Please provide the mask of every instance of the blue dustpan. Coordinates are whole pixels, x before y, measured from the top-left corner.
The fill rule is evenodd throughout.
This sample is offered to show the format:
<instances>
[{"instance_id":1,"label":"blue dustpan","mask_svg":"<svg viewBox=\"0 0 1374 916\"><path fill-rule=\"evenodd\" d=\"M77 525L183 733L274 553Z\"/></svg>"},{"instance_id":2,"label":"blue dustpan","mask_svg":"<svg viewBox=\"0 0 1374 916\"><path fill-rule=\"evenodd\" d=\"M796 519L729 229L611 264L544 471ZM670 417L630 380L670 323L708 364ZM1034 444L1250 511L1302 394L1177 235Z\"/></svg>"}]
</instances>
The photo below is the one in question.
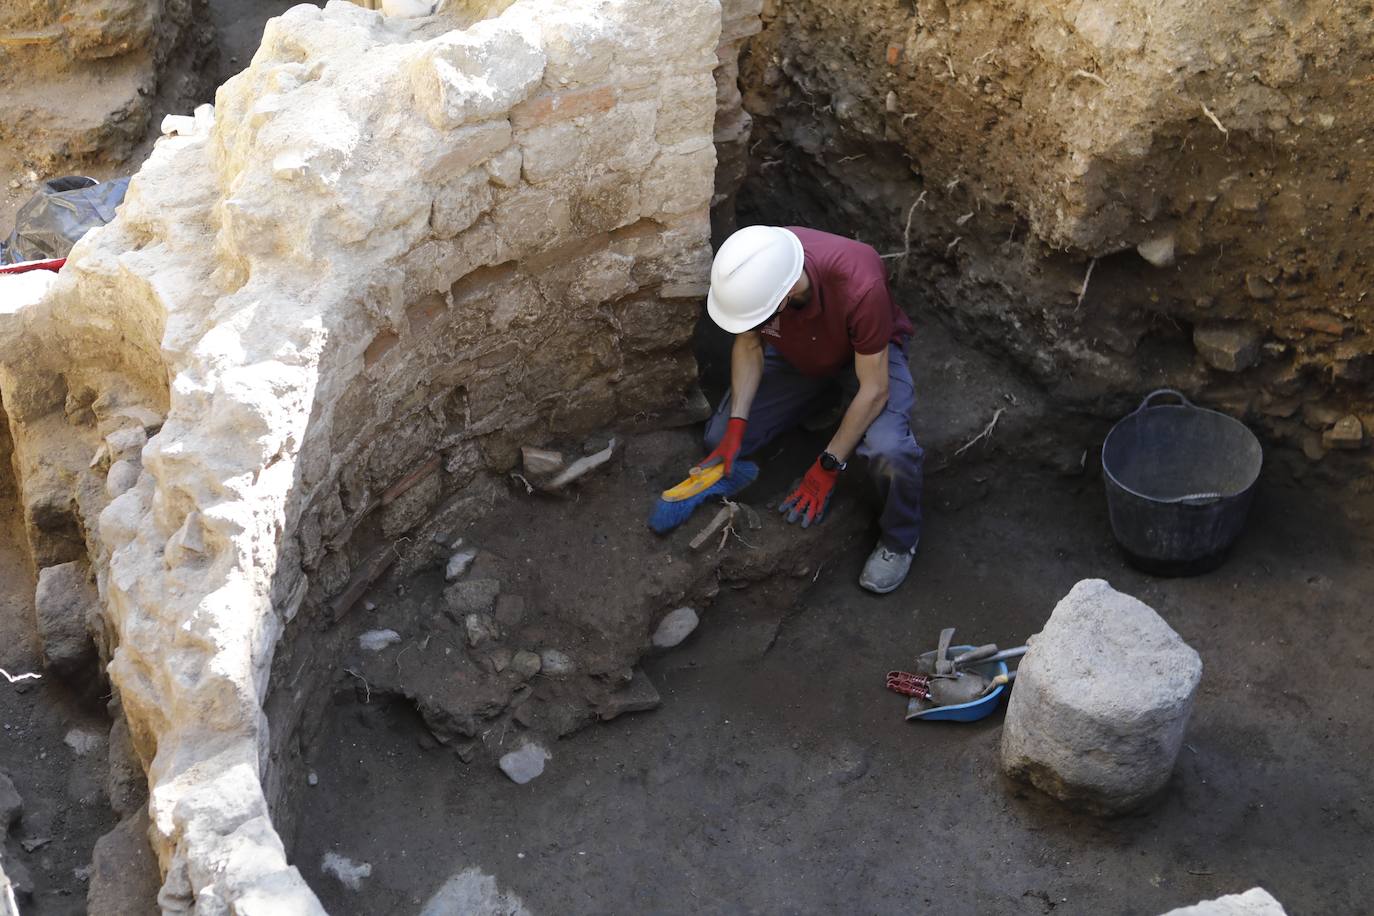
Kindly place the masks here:
<instances>
[{"instance_id":1,"label":"blue dustpan","mask_svg":"<svg viewBox=\"0 0 1374 916\"><path fill-rule=\"evenodd\" d=\"M948 721L969 722L984 718L993 713L1009 685L1003 684L996 687L987 695L967 703L947 706L934 706L929 701L916 698L909 699L906 720ZM1005 661L969 664L966 670L974 671L990 679L1009 672ZM951 656L976 647L965 645L949 647Z\"/></svg>"}]
</instances>

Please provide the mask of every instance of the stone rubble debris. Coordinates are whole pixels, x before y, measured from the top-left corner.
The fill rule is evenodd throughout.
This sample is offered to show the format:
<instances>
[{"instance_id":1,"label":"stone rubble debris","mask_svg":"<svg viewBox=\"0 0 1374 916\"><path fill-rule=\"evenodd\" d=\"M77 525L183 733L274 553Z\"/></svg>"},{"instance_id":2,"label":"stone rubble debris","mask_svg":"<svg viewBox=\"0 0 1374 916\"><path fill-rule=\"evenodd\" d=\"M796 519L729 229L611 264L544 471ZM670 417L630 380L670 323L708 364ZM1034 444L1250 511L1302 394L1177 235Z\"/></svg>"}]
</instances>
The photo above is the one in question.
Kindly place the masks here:
<instances>
[{"instance_id":1,"label":"stone rubble debris","mask_svg":"<svg viewBox=\"0 0 1374 916\"><path fill-rule=\"evenodd\" d=\"M1175 259L1175 240L1173 234L1169 234L1141 242L1137 246L1137 251L1144 260L1156 267L1166 267L1172 265Z\"/></svg>"},{"instance_id":2,"label":"stone rubble debris","mask_svg":"<svg viewBox=\"0 0 1374 916\"><path fill-rule=\"evenodd\" d=\"M365 632L358 637L359 647L365 652L378 652L394 644L401 642L401 635L393 629L376 629Z\"/></svg>"},{"instance_id":3,"label":"stone rubble debris","mask_svg":"<svg viewBox=\"0 0 1374 916\"><path fill-rule=\"evenodd\" d=\"M472 579L455 583L444 590L443 599L445 610L455 621L461 621L469 614L490 614L494 609L501 587L499 580L491 579Z\"/></svg>"},{"instance_id":4,"label":"stone rubble debris","mask_svg":"<svg viewBox=\"0 0 1374 916\"><path fill-rule=\"evenodd\" d=\"M107 735L87 728L73 728L67 732L64 738L64 743L79 757L86 756L104 747L107 740Z\"/></svg>"},{"instance_id":5,"label":"stone rubble debris","mask_svg":"<svg viewBox=\"0 0 1374 916\"><path fill-rule=\"evenodd\" d=\"M691 607L680 607L666 614L659 623L651 639L654 649L666 650L677 646L693 633L699 624L698 613Z\"/></svg>"},{"instance_id":6,"label":"stone rubble debris","mask_svg":"<svg viewBox=\"0 0 1374 916\"><path fill-rule=\"evenodd\" d=\"M362 880L372 875L372 867L370 863L357 863L346 857L334 852L328 852L323 857L321 865L321 871L336 878L348 889L356 891L360 889Z\"/></svg>"},{"instance_id":7,"label":"stone rubble debris","mask_svg":"<svg viewBox=\"0 0 1374 916\"><path fill-rule=\"evenodd\" d=\"M523 649L516 652L512 659L510 667L524 679L528 679L539 673L542 667L542 662L538 653Z\"/></svg>"},{"instance_id":8,"label":"stone rubble debris","mask_svg":"<svg viewBox=\"0 0 1374 916\"><path fill-rule=\"evenodd\" d=\"M557 491L578 480L609 461L613 456L617 443L614 437L604 449L574 462L551 480L546 486L547 490Z\"/></svg>"},{"instance_id":9,"label":"stone rubble debris","mask_svg":"<svg viewBox=\"0 0 1374 916\"><path fill-rule=\"evenodd\" d=\"M1155 611L1133 597L1117 592L1105 580L1081 580L1056 607L1041 632L1030 638L1007 709L1001 745L1001 766L1008 776L1027 782L1065 803L1098 814L1126 813L1143 806L1165 787L1180 749L1203 666L1199 657Z\"/></svg>"},{"instance_id":10,"label":"stone rubble debris","mask_svg":"<svg viewBox=\"0 0 1374 916\"><path fill-rule=\"evenodd\" d=\"M499 633L490 617L484 614L470 613L463 619L466 632L468 645L475 648L499 638Z\"/></svg>"},{"instance_id":11,"label":"stone rubble debris","mask_svg":"<svg viewBox=\"0 0 1374 916\"><path fill-rule=\"evenodd\" d=\"M539 651L539 656L541 663L542 673L554 677L565 677L574 674L578 668L572 658L565 653L555 648L544 648Z\"/></svg>"},{"instance_id":12,"label":"stone rubble debris","mask_svg":"<svg viewBox=\"0 0 1374 916\"><path fill-rule=\"evenodd\" d=\"M1221 371L1233 373L1240 372L1257 364L1260 356L1261 336L1257 328L1247 325L1224 324L1220 325L1200 325L1195 328L1193 337L1194 345L1202 359L1210 366Z\"/></svg>"},{"instance_id":13,"label":"stone rubble debris","mask_svg":"<svg viewBox=\"0 0 1374 916\"><path fill-rule=\"evenodd\" d=\"M609 721L623 714L650 711L661 705L661 696L648 676L641 669L635 669L628 685L613 694L597 707L597 714L604 721Z\"/></svg>"},{"instance_id":14,"label":"stone rubble debris","mask_svg":"<svg viewBox=\"0 0 1374 916\"><path fill-rule=\"evenodd\" d=\"M449 558L445 570L445 579L449 582L453 582L461 578L471 566L477 555L477 551L472 548L455 553Z\"/></svg>"},{"instance_id":15,"label":"stone rubble debris","mask_svg":"<svg viewBox=\"0 0 1374 916\"><path fill-rule=\"evenodd\" d=\"M529 741L516 750L507 753L500 758L499 767L514 783L522 785L528 783L542 774L546 763L552 756L542 745L534 741Z\"/></svg>"}]
</instances>

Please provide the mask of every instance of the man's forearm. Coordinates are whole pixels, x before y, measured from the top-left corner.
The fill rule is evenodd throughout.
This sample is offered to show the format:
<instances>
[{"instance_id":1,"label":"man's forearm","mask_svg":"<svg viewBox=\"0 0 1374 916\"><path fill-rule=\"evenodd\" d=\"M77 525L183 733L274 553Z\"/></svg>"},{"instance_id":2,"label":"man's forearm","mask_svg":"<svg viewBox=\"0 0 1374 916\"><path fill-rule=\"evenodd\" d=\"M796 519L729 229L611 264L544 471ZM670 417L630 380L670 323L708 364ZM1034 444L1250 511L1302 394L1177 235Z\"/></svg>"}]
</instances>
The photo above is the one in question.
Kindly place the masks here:
<instances>
[{"instance_id":1,"label":"man's forearm","mask_svg":"<svg viewBox=\"0 0 1374 916\"><path fill-rule=\"evenodd\" d=\"M763 374L764 365L763 348L756 335L742 334L736 337L732 348L731 363L731 416L747 419Z\"/></svg>"},{"instance_id":2,"label":"man's forearm","mask_svg":"<svg viewBox=\"0 0 1374 916\"><path fill-rule=\"evenodd\" d=\"M884 389L866 388L861 386L859 391L847 409L840 425L826 449L841 461L846 461L873 422L877 419L886 405L888 392Z\"/></svg>"}]
</instances>

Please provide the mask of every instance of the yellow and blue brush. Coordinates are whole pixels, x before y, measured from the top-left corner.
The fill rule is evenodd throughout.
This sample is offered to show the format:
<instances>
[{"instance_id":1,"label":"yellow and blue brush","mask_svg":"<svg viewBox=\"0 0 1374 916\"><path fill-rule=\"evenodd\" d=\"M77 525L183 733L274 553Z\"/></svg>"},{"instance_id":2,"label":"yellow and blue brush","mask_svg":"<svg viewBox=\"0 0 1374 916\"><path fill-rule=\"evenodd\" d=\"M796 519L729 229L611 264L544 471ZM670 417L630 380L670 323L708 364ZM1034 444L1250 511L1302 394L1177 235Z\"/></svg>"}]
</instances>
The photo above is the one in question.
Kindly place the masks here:
<instances>
[{"instance_id":1,"label":"yellow and blue brush","mask_svg":"<svg viewBox=\"0 0 1374 916\"><path fill-rule=\"evenodd\" d=\"M694 468L687 479L662 493L649 520L649 527L658 534L663 534L683 524L698 506L714 497L728 497L745 488L758 477L759 467L751 462L736 460L728 477L724 472L723 463L704 469Z\"/></svg>"}]
</instances>

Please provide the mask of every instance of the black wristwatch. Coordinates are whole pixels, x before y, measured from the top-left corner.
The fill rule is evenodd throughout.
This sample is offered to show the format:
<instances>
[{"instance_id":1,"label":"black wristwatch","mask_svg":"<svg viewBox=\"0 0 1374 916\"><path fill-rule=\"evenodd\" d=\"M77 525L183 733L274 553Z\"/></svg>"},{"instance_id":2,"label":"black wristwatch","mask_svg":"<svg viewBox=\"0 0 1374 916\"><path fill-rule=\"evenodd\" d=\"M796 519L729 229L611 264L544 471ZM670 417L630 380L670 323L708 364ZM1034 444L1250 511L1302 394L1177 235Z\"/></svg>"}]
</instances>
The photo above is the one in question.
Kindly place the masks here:
<instances>
[{"instance_id":1,"label":"black wristwatch","mask_svg":"<svg viewBox=\"0 0 1374 916\"><path fill-rule=\"evenodd\" d=\"M840 461L837 457L825 450L821 455L819 460L822 468L827 471L841 471L845 470L847 466L847 462Z\"/></svg>"}]
</instances>

